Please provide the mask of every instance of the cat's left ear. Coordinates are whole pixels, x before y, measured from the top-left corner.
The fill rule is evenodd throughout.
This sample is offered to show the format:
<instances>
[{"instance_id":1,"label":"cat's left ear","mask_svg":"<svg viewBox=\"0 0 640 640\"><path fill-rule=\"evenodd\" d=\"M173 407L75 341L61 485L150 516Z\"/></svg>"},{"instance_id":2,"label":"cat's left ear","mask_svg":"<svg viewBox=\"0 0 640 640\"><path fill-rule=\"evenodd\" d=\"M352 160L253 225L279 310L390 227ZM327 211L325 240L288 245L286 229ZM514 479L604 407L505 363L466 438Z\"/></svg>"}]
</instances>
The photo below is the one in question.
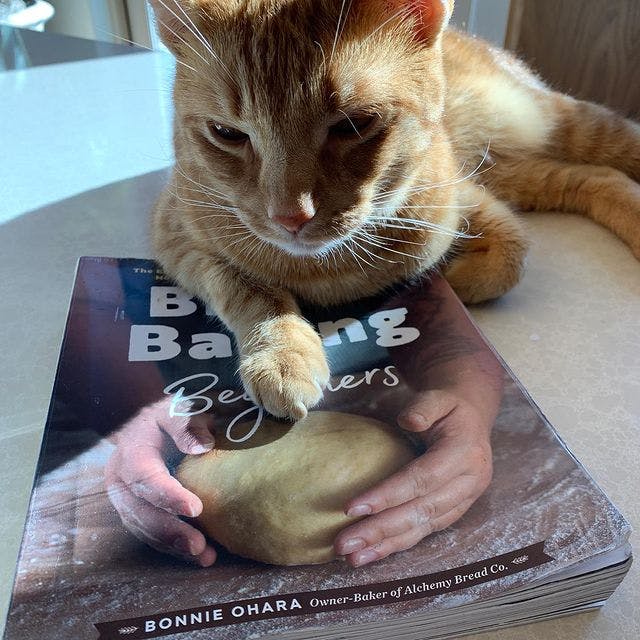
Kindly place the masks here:
<instances>
[{"instance_id":1,"label":"cat's left ear","mask_svg":"<svg viewBox=\"0 0 640 640\"><path fill-rule=\"evenodd\" d=\"M194 0L150 0L150 4L153 10L156 20L158 33L166 46L176 55L180 55L183 49L190 47L187 43L191 36L198 32L197 19L197 14Z\"/></svg>"},{"instance_id":2,"label":"cat's left ear","mask_svg":"<svg viewBox=\"0 0 640 640\"><path fill-rule=\"evenodd\" d=\"M454 6L454 0L386 0L391 9L395 12L402 12L403 8L408 14L414 18L414 32L417 39L422 43L428 46L432 44L440 33L445 29L452 15Z\"/></svg>"}]
</instances>

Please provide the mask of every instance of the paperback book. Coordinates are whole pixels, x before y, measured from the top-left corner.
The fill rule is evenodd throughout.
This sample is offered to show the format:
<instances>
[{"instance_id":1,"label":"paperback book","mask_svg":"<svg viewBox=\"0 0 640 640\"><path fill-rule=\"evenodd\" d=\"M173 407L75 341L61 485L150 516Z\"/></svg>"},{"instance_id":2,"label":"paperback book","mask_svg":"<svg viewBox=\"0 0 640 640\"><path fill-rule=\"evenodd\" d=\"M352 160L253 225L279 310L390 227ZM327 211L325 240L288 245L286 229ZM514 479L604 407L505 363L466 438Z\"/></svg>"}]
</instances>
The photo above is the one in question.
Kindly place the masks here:
<instances>
[{"instance_id":1,"label":"paperback book","mask_svg":"<svg viewBox=\"0 0 640 640\"><path fill-rule=\"evenodd\" d=\"M601 607L631 567L630 526L569 450L503 362L504 392L492 435L494 475L489 488L458 521L406 550L356 569L339 558L319 564L271 564L233 553L216 541L217 561L205 569L160 552L135 537L136 512L126 519L108 475L115 456L122 455L123 430L145 411L214 417L217 447L250 448L269 429L270 419L244 392L237 373L238 358L232 334L205 306L169 281L154 261L90 257L79 263L4 634L4 640L153 638L241 640L247 638L447 638ZM393 424L420 384L402 363L408 344L414 361L430 337L417 329L419 314L428 308L433 284L423 280L377 299L326 309L304 310L324 341L332 376L317 412ZM445 286L447 308L468 323L472 322L453 292ZM184 455L166 446L166 467L176 476Z\"/></svg>"}]
</instances>

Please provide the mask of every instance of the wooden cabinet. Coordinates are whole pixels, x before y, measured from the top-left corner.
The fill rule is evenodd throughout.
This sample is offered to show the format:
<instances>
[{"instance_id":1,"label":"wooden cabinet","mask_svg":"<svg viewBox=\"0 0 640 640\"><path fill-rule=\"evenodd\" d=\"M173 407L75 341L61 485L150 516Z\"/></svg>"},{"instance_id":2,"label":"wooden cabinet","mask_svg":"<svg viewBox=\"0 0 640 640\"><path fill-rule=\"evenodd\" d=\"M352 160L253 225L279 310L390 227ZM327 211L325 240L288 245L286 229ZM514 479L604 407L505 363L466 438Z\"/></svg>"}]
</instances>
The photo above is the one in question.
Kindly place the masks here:
<instances>
[{"instance_id":1,"label":"wooden cabinet","mask_svg":"<svg viewBox=\"0 0 640 640\"><path fill-rule=\"evenodd\" d=\"M506 42L506 46L516 52L555 88L581 98L603 103L630 117L640 120L640 0L512 0Z\"/></svg>"}]
</instances>

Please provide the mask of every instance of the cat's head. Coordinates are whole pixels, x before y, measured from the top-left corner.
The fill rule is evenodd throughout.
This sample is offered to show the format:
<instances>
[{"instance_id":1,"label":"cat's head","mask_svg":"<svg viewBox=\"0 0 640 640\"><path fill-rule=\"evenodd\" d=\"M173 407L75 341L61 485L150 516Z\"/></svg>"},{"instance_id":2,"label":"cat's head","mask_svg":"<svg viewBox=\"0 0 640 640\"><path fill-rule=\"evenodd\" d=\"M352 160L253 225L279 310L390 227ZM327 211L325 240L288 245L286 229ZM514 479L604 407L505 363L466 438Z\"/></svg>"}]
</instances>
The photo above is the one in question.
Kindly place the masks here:
<instances>
[{"instance_id":1,"label":"cat's head","mask_svg":"<svg viewBox=\"0 0 640 640\"><path fill-rule=\"evenodd\" d=\"M438 163L438 157L429 159L434 132L441 124L444 96L440 35L452 12L453 0L152 0L162 38L178 58L175 87L177 171L194 207L184 215L202 216L207 203L220 203L254 234L291 255L312 255L328 251L364 225L398 207L407 198L418 171L424 180L424 162Z\"/></svg>"}]
</instances>

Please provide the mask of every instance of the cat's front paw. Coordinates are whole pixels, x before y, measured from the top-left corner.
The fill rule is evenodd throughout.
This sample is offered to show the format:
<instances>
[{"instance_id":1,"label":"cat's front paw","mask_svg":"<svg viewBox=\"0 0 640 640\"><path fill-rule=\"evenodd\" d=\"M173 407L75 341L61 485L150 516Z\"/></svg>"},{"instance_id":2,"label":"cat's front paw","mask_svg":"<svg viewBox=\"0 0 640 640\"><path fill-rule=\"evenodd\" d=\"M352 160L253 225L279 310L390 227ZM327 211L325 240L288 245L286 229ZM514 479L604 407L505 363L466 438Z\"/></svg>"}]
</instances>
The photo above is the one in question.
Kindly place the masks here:
<instances>
[{"instance_id":1,"label":"cat's front paw","mask_svg":"<svg viewBox=\"0 0 640 640\"><path fill-rule=\"evenodd\" d=\"M308 323L296 316L289 315L260 323L241 343L241 362L239 370L246 390L255 402L275 416L297 419L305 418L308 409L317 404L322 398L323 390L329 379L329 370L320 337Z\"/></svg>"}]
</instances>

